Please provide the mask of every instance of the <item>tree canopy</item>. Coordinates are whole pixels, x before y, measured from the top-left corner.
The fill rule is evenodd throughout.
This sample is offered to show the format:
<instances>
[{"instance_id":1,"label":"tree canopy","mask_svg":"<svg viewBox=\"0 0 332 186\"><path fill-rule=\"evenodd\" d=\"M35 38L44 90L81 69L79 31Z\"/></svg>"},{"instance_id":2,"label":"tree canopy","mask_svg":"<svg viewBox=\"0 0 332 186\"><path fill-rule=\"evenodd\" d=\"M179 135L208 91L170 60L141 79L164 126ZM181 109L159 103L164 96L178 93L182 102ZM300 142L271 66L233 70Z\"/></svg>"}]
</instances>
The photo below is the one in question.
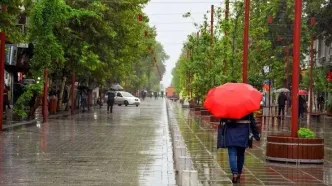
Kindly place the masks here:
<instances>
[{"instance_id":1,"label":"tree canopy","mask_svg":"<svg viewBox=\"0 0 332 186\"><path fill-rule=\"evenodd\" d=\"M177 91L193 97L204 97L209 89L230 81L240 81L242 74L243 34L244 22L244 5L242 1L236 1L231 3L229 18L225 17L225 7L217 7L215 14L216 20L213 37L211 39L210 26L206 14L204 17L205 21L199 26L199 37L195 34L190 34L185 44L184 44L182 53L173 72L173 84L177 87ZM285 0L274 0L270 1L264 0L252 0L250 6L250 28L249 33L250 41L248 63L248 82L258 89L262 89L264 80L272 80L274 87L278 88L285 87L289 88L291 84L291 70L286 70L286 68L291 69L293 33L294 1ZM303 8L301 31L301 67L304 68L306 63L305 58L309 53L309 48L311 36L315 33L315 25L312 25L310 20L314 17L319 17L320 7L324 4L324 0L311 1L313 0L305 0ZM184 17L191 17L190 13L185 13ZM210 44L212 39L213 45Z\"/></svg>"}]
</instances>

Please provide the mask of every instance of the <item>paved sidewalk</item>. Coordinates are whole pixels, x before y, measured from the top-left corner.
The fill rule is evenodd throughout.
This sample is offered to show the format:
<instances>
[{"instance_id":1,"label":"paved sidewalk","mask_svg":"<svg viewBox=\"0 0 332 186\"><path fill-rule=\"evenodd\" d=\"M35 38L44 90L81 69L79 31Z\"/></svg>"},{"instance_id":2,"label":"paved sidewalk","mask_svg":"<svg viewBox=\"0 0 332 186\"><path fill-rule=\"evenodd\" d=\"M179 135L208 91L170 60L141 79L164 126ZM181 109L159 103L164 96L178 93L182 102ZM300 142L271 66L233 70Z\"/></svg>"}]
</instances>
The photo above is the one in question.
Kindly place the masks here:
<instances>
[{"instance_id":1,"label":"paved sidewalk","mask_svg":"<svg viewBox=\"0 0 332 186\"><path fill-rule=\"evenodd\" d=\"M292 185L296 185L300 186L305 185L311 186L332 185L332 159L331 154L332 150L331 135L332 129L331 122L323 119L322 123L315 123L313 128L317 133L318 136L324 137L325 141L325 160L324 165L302 165L279 163L273 163L265 161L265 155L266 137L268 133L289 133L289 124L285 123L281 129L278 124L266 126L265 131L263 132L261 142L254 142L254 148L246 150L246 157L244 171L239 185L281 185L285 186ZM189 109L182 109L177 103L171 103L172 108L189 152L194 163L194 167L198 172L200 184L204 186L232 185L230 178L231 174L229 166L227 150L221 149L217 150L216 145L216 139L217 135L216 131L189 112Z\"/></svg>"},{"instance_id":2,"label":"paved sidewalk","mask_svg":"<svg viewBox=\"0 0 332 186\"><path fill-rule=\"evenodd\" d=\"M161 99L157 100L148 99L139 107L123 107L114 106L114 114L107 114L105 108L96 109L89 113L80 114L73 116L61 116L50 119L48 123L0 133L0 150L2 155L0 161L0 186L19 186L23 185L40 186L92 186L96 185L101 186L123 186L144 186L175 185L175 175L173 167L172 145L169 135L168 125L165 102Z\"/></svg>"}]
</instances>

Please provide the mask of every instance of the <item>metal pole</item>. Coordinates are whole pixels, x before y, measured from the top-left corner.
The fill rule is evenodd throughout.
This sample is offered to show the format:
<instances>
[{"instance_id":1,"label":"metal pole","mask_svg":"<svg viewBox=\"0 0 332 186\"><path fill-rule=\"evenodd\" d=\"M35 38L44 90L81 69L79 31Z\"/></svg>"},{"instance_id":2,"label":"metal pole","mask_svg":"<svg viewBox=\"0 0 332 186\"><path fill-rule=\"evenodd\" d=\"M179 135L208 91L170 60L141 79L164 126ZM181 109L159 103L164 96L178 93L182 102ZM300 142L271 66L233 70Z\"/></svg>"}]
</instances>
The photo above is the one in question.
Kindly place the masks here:
<instances>
[{"instance_id":1,"label":"metal pole","mask_svg":"<svg viewBox=\"0 0 332 186\"><path fill-rule=\"evenodd\" d=\"M247 83L247 77L248 59L248 52L249 48L248 44L249 40L249 23L250 5L250 0L245 0L245 19L244 30L243 47L243 55L242 78L243 83Z\"/></svg>"},{"instance_id":2,"label":"metal pole","mask_svg":"<svg viewBox=\"0 0 332 186\"><path fill-rule=\"evenodd\" d=\"M225 19L228 23L229 18L228 20L229 16L229 0L226 0L225 7L226 5L225 9L226 7L225 14ZM227 62L225 58L224 63L224 73L226 76L227 71L226 73L227 69ZM228 34L226 30L225 31L225 36L229 35Z\"/></svg>"},{"instance_id":3,"label":"metal pole","mask_svg":"<svg viewBox=\"0 0 332 186\"><path fill-rule=\"evenodd\" d=\"M0 32L0 104L3 104L1 105L0 106L0 128L2 131L3 119L3 111L4 103L3 105L4 99L3 100L4 90L4 75L5 57L5 47L6 37L5 32ZM4 14L6 12L7 6L1 5L2 10L2 14Z\"/></svg>"},{"instance_id":4,"label":"metal pole","mask_svg":"<svg viewBox=\"0 0 332 186\"><path fill-rule=\"evenodd\" d=\"M47 122L48 113L47 104L48 106L47 101L48 85L48 68L45 68L44 71L44 82L43 97L43 102L42 106L43 106L42 112L43 116L43 123Z\"/></svg>"},{"instance_id":5,"label":"metal pole","mask_svg":"<svg viewBox=\"0 0 332 186\"><path fill-rule=\"evenodd\" d=\"M91 110L90 103L91 105L91 93L93 93L89 90L88 91L87 103L88 111L89 113Z\"/></svg>"},{"instance_id":6,"label":"metal pole","mask_svg":"<svg viewBox=\"0 0 332 186\"><path fill-rule=\"evenodd\" d=\"M292 137L297 137L298 125L299 99L298 95L299 87L300 56L300 49L301 29L301 16L302 0L295 0L295 14L294 18L293 49L293 59L292 80L292 114L291 125L292 123L291 131Z\"/></svg>"},{"instance_id":7,"label":"metal pole","mask_svg":"<svg viewBox=\"0 0 332 186\"><path fill-rule=\"evenodd\" d=\"M285 47L286 57L286 84L285 88L289 89L289 47L287 46ZM289 107L289 99L287 99L286 111L285 115L289 114L288 113Z\"/></svg>"},{"instance_id":8,"label":"metal pole","mask_svg":"<svg viewBox=\"0 0 332 186\"><path fill-rule=\"evenodd\" d=\"M310 48L310 72L309 77L310 75L309 92L309 112L307 121L308 126L310 126L311 122L312 107L313 103L313 56L314 58L313 51L313 47L314 39L316 38L312 37L311 39Z\"/></svg>"},{"instance_id":9,"label":"metal pole","mask_svg":"<svg viewBox=\"0 0 332 186\"><path fill-rule=\"evenodd\" d=\"M285 50L286 54L286 87L284 87L288 89L289 87L289 49L287 45L285 49L286 51Z\"/></svg>"},{"instance_id":10,"label":"metal pole","mask_svg":"<svg viewBox=\"0 0 332 186\"><path fill-rule=\"evenodd\" d=\"M214 33L214 5L211 5L211 30L210 28L211 32L211 51L212 53L212 48L214 40L213 41Z\"/></svg>"},{"instance_id":11,"label":"metal pole","mask_svg":"<svg viewBox=\"0 0 332 186\"><path fill-rule=\"evenodd\" d=\"M212 63L213 53L214 37L214 5L211 5L211 30L210 28L211 32L211 44L210 53L211 57L210 59L209 70L213 69L212 68ZM215 84L215 76L213 76L213 87Z\"/></svg>"},{"instance_id":12,"label":"metal pole","mask_svg":"<svg viewBox=\"0 0 332 186\"><path fill-rule=\"evenodd\" d=\"M3 119L3 111L4 103L3 105L4 99L3 100L4 91L4 74L5 56L5 45L6 37L4 32L0 32L0 105L0 128L2 131Z\"/></svg>"},{"instance_id":13,"label":"metal pole","mask_svg":"<svg viewBox=\"0 0 332 186\"><path fill-rule=\"evenodd\" d=\"M75 89L76 75L74 71L72 74L72 85L71 90L72 88L71 93L72 91L71 104L71 114L73 115L75 112Z\"/></svg>"}]
</instances>

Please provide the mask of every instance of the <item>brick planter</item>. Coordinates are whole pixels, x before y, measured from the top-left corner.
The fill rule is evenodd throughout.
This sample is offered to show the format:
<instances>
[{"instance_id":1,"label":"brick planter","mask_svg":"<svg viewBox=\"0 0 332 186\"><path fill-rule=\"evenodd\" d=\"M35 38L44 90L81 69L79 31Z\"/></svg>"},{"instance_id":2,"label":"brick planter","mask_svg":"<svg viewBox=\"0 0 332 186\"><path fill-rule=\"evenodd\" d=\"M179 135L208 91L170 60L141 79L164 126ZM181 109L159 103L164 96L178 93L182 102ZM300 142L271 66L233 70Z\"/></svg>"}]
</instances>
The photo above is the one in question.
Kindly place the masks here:
<instances>
[{"instance_id":1,"label":"brick planter","mask_svg":"<svg viewBox=\"0 0 332 186\"><path fill-rule=\"evenodd\" d=\"M210 112L208 110L204 109L202 110L201 111L201 115L204 116L210 116Z\"/></svg>"},{"instance_id":2,"label":"brick planter","mask_svg":"<svg viewBox=\"0 0 332 186\"><path fill-rule=\"evenodd\" d=\"M220 119L213 116L210 116L210 122L220 122Z\"/></svg>"},{"instance_id":3,"label":"brick planter","mask_svg":"<svg viewBox=\"0 0 332 186\"><path fill-rule=\"evenodd\" d=\"M256 121L257 128L260 134L262 131L262 127L263 119L263 115L259 113L257 113L255 117L255 121Z\"/></svg>"},{"instance_id":4,"label":"brick planter","mask_svg":"<svg viewBox=\"0 0 332 186\"><path fill-rule=\"evenodd\" d=\"M194 111L195 115L201 115L201 110L205 110L206 109L200 106L196 107L195 106Z\"/></svg>"},{"instance_id":5,"label":"brick planter","mask_svg":"<svg viewBox=\"0 0 332 186\"><path fill-rule=\"evenodd\" d=\"M324 163L324 140L319 138L315 139L296 138L285 136L267 136L266 158L267 160L285 162L313 163Z\"/></svg>"},{"instance_id":6,"label":"brick planter","mask_svg":"<svg viewBox=\"0 0 332 186\"><path fill-rule=\"evenodd\" d=\"M197 107L199 106L195 103L191 102L189 102L189 105L190 111L194 111L196 107Z\"/></svg>"}]
</instances>

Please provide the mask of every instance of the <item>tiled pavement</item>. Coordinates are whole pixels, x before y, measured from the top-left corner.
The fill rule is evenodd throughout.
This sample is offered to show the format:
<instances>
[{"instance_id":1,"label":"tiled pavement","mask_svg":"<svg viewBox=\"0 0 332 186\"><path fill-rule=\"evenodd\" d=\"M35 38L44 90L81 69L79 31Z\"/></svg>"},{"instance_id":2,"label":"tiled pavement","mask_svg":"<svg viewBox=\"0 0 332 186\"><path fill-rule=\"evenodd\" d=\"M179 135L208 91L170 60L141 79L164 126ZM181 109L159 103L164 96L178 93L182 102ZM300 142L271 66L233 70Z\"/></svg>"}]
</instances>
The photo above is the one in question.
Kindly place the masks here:
<instances>
[{"instance_id":1,"label":"tiled pavement","mask_svg":"<svg viewBox=\"0 0 332 186\"><path fill-rule=\"evenodd\" d=\"M169 133L165 103L162 99L156 100L148 99L139 107L121 107L115 106L113 114L107 114L104 109L96 109L89 113L66 117L60 117L52 119L47 124L37 124L37 126L24 127L14 130L0 133L0 186L7 186L73 186L98 186L134 186L139 185L146 186L175 185L175 175L173 167L173 160L171 143L169 137Z\"/></svg>"},{"instance_id":2,"label":"tiled pavement","mask_svg":"<svg viewBox=\"0 0 332 186\"><path fill-rule=\"evenodd\" d=\"M332 121L323 119L320 123L313 122L312 127L320 137L324 137L325 141L325 160L324 165L301 165L265 162L265 152L266 138L267 134L276 133L281 133L285 134L289 133L289 123L286 119L285 123L265 126L261 142L255 142L253 149L247 150L245 163L244 174L241 178L241 185L311 185L332 185L332 144L331 140L332 128ZM208 126L199 119L189 112L189 109L183 109L176 104L171 104L171 106L181 130L183 136L194 163L194 166L198 172L201 185L206 186L231 185L231 174L229 168L227 150L216 150L216 131ZM302 125L305 125L304 120Z\"/></svg>"}]
</instances>

